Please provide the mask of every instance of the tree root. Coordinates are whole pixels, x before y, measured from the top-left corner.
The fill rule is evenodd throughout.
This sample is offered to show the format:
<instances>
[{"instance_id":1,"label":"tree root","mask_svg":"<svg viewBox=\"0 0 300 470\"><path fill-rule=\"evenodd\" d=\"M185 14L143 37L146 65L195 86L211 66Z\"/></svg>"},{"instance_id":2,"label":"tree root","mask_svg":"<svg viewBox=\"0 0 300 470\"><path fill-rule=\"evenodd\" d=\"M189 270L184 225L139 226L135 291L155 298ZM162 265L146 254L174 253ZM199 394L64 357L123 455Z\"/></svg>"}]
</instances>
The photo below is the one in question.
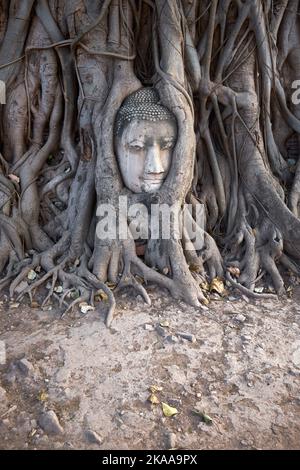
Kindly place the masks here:
<instances>
[{"instance_id":1,"label":"tree root","mask_svg":"<svg viewBox=\"0 0 300 470\"><path fill-rule=\"evenodd\" d=\"M257 0L247 2L224 0L183 1L147 0L139 2L120 0L84 3L84 8L74 6L72 1L27 0L13 3L1 13L0 77L7 85L7 105L1 109L0 136L0 251L1 290L8 286L11 299L18 292L18 301L26 295L31 299L36 291L48 281L51 286L41 306L55 299L66 314L82 302L94 303L95 291L103 290L108 298L107 326L111 326L115 313L115 292L131 287L150 305L146 282L151 281L168 290L172 296L198 307L206 300L199 285L207 278L224 277L224 265L237 266L241 272L237 282L227 271L225 277L231 285L246 295L256 299L275 299L275 295L254 293L255 285L264 276L269 276L279 297L284 293L284 284L278 263L300 276L300 268L288 255L300 260L300 161L290 165L285 139L294 131L299 141L300 123L297 109L289 104L292 100L287 90L290 68L297 75L300 69L296 6L298 1L265 2ZM173 226L169 240L150 240L146 245L144 262L137 254L133 239L106 242L95 235L97 222L97 204L109 203L117 207L119 195L128 194L122 180L114 149L114 123L119 107L128 95L145 85L156 86L161 103L172 111L177 121L178 135L170 170L161 190L146 199L148 209L152 203L183 206L188 196L194 204L191 213L192 224L203 241L200 247L194 243L193 234L185 230L181 241L175 238ZM207 220L200 228L193 219L196 204L200 199L205 209ZM20 293L20 284L39 266L43 272ZM138 40L144 33L143 10L149 15L147 30L152 40ZM80 296L72 301L68 298L75 288ZM285 120L285 131L278 137L276 132ZM107 284L107 280L117 285L113 293ZM62 286L62 295L56 292L57 283ZM90 23L96 9L100 15ZM275 130L274 107L277 114Z\"/></svg>"},{"instance_id":2,"label":"tree root","mask_svg":"<svg viewBox=\"0 0 300 470\"><path fill-rule=\"evenodd\" d=\"M259 300L259 299L263 299L278 300L278 298L276 295L272 294L260 293L256 293L252 291L238 282L235 281L232 277L228 271L226 274L226 280L231 283L230 284L248 297Z\"/></svg>"}]
</instances>

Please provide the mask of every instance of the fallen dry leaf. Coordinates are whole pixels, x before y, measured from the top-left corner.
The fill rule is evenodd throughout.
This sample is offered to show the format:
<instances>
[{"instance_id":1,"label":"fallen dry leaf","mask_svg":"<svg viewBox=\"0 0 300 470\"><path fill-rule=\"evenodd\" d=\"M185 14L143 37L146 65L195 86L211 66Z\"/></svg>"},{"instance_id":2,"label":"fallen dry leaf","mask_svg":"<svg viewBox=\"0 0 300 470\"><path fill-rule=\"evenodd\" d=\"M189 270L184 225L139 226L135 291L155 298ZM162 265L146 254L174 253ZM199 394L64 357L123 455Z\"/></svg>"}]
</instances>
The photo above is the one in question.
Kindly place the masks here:
<instances>
[{"instance_id":1,"label":"fallen dry leaf","mask_svg":"<svg viewBox=\"0 0 300 470\"><path fill-rule=\"evenodd\" d=\"M111 282L107 282L106 285L112 290L114 290L116 288L116 284Z\"/></svg>"},{"instance_id":2,"label":"fallen dry leaf","mask_svg":"<svg viewBox=\"0 0 300 470\"><path fill-rule=\"evenodd\" d=\"M92 311L96 309L92 306L84 302L82 303L79 304L79 305L81 313L85 314L89 312L90 311Z\"/></svg>"},{"instance_id":3,"label":"fallen dry leaf","mask_svg":"<svg viewBox=\"0 0 300 470\"><path fill-rule=\"evenodd\" d=\"M149 387L150 392L153 394L158 393L156 392L160 392L164 389L160 386L152 385Z\"/></svg>"},{"instance_id":4,"label":"fallen dry leaf","mask_svg":"<svg viewBox=\"0 0 300 470\"><path fill-rule=\"evenodd\" d=\"M199 273L201 271L201 267L197 264L195 263L191 263L189 266L190 271L193 272Z\"/></svg>"},{"instance_id":5,"label":"fallen dry leaf","mask_svg":"<svg viewBox=\"0 0 300 470\"><path fill-rule=\"evenodd\" d=\"M37 274L34 270L30 270L27 276L28 279L31 280L35 280L37 276Z\"/></svg>"},{"instance_id":6,"label":"fallen dry leaf","mask_svg":"<svg viewBox=\"0 0 300 470\"><path fill-rule=\"evenodd\" d=\"M200 285L201 289L205 291L209 291L210 289L209 283L206 281L204 283L203 281Z\"/></svg>"},{"instance_id":7,"label":"fallen dry leaf","mask_svg":"<svg viewBox=\"0 0 300 470\"><path fill-rule=\"evenodd\" d=\"M287 287L286 291L287 293L287 295L289 298L292 297L293 293L293 288L294 287L291 286Z\"/></svg>"},{"instance_id":8,"label":"fallen dry leaf","mask_svg":"<svg viewBox=\"0 0 300 470\"><path fill-rule=\"evenodd\" d=\"M107 295L104 291L100 289L100 290L96 292L95 297L95 301L102 301L100 300L106 301L108 300L108 296Z\"/></svg>"},{"instance_id":9,"label":"fallen dry leaf","mask_svg":"<svg viewBox=\"0 0 300 470\"><path fill-rule=\"evenodd\" d=\"M20 303L12 303L10 306L10 308L18 308L20 305Z\"/></svg>"},{"instance_id":10,"label":"fallen dry leaf","mask_svg":"<svg viewBox=\"0 0 300 470\"><path fill-rule=\"evenodd\" d=\"M145 281L141 276L137 275L136 274L135 278L137 281L138 282L141 284L144 284L145 282Z\"/></svg>"},{"instance_id":11,"label":"fallen dry leaf","mask_svg":"<svg viewBox=\"0 0 300 470\"><path fill-rule=\"evenodd\" d=\"M224 283L222 279L218 277L217 277L213 279L210 285L210 290L211 292L215 292L219 294L220 295L224 295L225 287L224 288Z\"/></svg>"},{"instance_id":12,"label":"fallen dry leaf","mask_svg":"<svg viewBox=\"0 0 300 470\"><path fill-rule=\"evenodd\" d=\"M178 410L176 408L172 407L167 404L163 402L162 401L162 406L163 414L167 417L171 417L177 414L178 414Z\"/></svg>"},{"instance_id":13,"label":"fallen dry leaf","mask_svg":"<svg viewBox=\"0 0 300 470\"><path fill-rule=\"evenodd\" d=\"M256 287L254 290L255 293L263 293L264 291L264 287Z\"/></svg>"},{"instance_id":14,"label":"fallen dry leaf","mask_svg":"<svg viewBox=\"0 0 300 470\"><path fill-rule=\"evenodd\" d=\"M58 286L54 288L54 292L59 294L63 292L63 287L62 286Z\"/></svg>"},{"instance_id":15,"label":"fallen dry leaf","mask_svg":"<svg viewBox=\"0 0 300 470\"><path fill-rule=\"evenodd\" d=\"M237 278L240 276L240 269L237 267L231 266L227 268L227 271L233 276Z\"/></svg>"},{"instance_id":16,"label":"fallen dry leaf","mask_svg":"<svg viewBox=\"0 0 300 470\"><path fill-rule=\"evenodd\" d=\"M47 401L48 397L48 395L45 391L41 391L38 396L38 400L42 402L43 402Z\"/></svg>"},{"instance_id":17,"label":"fallen dry leaf","mask_svg":"<svg viewBox=\"0 0 300 470\"><path fill-rule=\"evenodd\" d=\"M148 400L151 404L155 404L155 405L160 403L159 399L158 398L155 394L152 393L149 397Z\"/></svg>"}]
</instances>

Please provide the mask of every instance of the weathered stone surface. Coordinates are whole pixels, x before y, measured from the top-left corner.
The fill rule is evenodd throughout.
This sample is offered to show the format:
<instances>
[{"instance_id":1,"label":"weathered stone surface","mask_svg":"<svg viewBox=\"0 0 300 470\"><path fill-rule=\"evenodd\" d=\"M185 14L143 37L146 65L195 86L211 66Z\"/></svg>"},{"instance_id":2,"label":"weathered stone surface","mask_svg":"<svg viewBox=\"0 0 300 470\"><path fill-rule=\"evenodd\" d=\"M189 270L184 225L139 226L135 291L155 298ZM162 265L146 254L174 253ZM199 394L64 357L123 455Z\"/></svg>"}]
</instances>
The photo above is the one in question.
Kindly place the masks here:
<instances>
[{"instance_id":1,"label":"weathered stone surface","mask_svg":"<svg viewBox=\"0 0 300 470\"><path fill-rule=\"evenodd\" d=\"M159 325L156 325L155 329L156 331L159 335L160 336L164 338L167 336L167 332L165 328L164 328L158 324Z\"/></svg>"},{"instance_id":2,"label":"weathered stone surface","mask_svg":"<svg viewBox=\"0 0 300 470\"><path fill-rule=\"evenodd\" d=\"M165 338L165 342L172 343L170 344L178 343L179 340L177 336L173 335L169 335Z\"/></svg>"},{"instance_id":3,"label":"weathered stone surface","mask_svg":"<svg viewBox=\"0 0 300 470\"><path fill-rule=\"evenodd\" d=\"M41 428L48 434L52 434L54 435L63 433L63 429L61 425L57 416L54 411L50 410L51 411L43 412L39 418L38 423Z\"/></svg>"},{"instance_id":4,"label":"weathered stone surface","mask_svg":"<svg viewBox=\"0 0 300 470\"><path fill-rule=\"evenodd\" d=\"M34 372L34 368L30 361L29 361L25 358L24 358L17 362L17 365L19 369L23 374L27 376L33 373Z\"/></svg>"},{"instance_id":5,"label":"weathered stone surface","mask_svg":"<svg viewBox=\"0 0 300 470\"><path fill-rule=\"evenodd\" d=\"M4 412L5 412L6 409L8 405L8 402L6 390L0 386L0 414Z\"/></svg>"},{"instance_id":6,"label":"weathered stone surface","mask_svg":"<svg viewBox=\"0 0 300 470\"><path fill-rule=\"evenodd\" d=\"M85 435L88 442L92 444L96 444L101 445L103 440L96 432L92 430L89 430L85 432Z\"/></svg>"},{"instance_id":7,"label":"weathered stone surface","mask_svg":"<svg viewBox=\"0 0 300 470\"><path fill-rule=\"evenodd\" d=\"M159 103L159 96L155 90L149 87L141 89L127 97L120 109L117 116L116 125L116 148L118 161L120 170L125 186L135 193L150 192L155 192L160 189L169 171L171 165L173 149L177 139L177 127L175 118L171 112Z\"/></svg>"},{"instance_id":8,"label":"weathered stone surface","mask_svg":"<svg viewBox=\"0 0 300 470\"><path fill-rule=\"evenodd\" d=\"M242 314L238 314L235 318L235 320L241 323L244 323L246 321L246 317Z\"/></svg>"},{"instance_id":9,"label":"weathered stone surface","mask_svg":"<svg viewBox=\"0 0 300 470\"><path fill-rule=\"evenodd\" d=\"M197 340L195 336L195 335L189 333L181 332L177 332L177 335L186 340L191 341L189 342L195 343Z\"/></svg>"}]
</instances>

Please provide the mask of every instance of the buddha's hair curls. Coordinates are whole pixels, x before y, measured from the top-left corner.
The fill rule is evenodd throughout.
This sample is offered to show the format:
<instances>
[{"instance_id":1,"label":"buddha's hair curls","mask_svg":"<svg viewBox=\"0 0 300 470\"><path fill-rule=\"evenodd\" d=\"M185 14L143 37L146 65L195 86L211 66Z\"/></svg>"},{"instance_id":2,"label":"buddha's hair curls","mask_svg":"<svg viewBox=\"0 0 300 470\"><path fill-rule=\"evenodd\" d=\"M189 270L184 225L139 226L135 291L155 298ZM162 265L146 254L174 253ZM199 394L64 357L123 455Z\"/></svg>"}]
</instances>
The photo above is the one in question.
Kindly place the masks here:
<instances>
[{"instance_id":1,"label":"buddha's hair curls","mask_svg":"<svg viewBox=\"0 0 300 470\"><path fill-rule=\"evenodd\" d=\"M160 121L176 121L175 117L171 111L160 103L160 99L157 91L153 88L148 87L146 88L142 88L127 97L122 104L117 114L115 125L115 133L118 137L126 125L134 120L142 120L155 122Z\"/></svg>"}]
</instances>

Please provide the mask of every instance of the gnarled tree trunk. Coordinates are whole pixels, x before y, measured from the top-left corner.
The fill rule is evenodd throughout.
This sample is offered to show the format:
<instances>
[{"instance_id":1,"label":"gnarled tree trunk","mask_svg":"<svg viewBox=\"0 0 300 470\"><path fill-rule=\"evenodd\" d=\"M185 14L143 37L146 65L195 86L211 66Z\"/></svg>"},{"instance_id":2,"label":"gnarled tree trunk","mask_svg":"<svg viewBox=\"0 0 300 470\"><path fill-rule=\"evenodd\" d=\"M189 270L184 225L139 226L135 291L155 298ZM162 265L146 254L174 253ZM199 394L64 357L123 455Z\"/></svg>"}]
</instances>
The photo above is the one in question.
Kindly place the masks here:
<instances>
[{"instance_id":1,"label":"gnarled tree trunk","mask_svg":"<svg viewBox=\"0 0 300 470\"><path fill-rule=\"evenodd\" d=\"M0 80L6 84L6 105L0 105L0 289L9 287L11 297L30 271L40 267L38 278L19 295L30 295L47 280L53 283L45 302L52 297L57 281L65 288L59 301L69 309L83 301L87 301L101 288L108 295L110 304L107 323L112 321L115 301L110 282L118 288L133 286L150 303L143 280L155 282L169 290L173 296L197 306L206 299L200 288L207 278L224 277L243 292L254 296L255 283L262 275L270 276L277 294L283 294L285 290L280 265L299 274L297 262L300 258L300 106L296 99L294 82L300 79L300 31L299 0L96 0L0 0ZM169 173L161 189L157 193L133 194L124 186L116 158L114 142L114 124L118 110L127 96L145 86L156 87L162 104L176 116L178 136ZM97 237L97 208L101 204L113 204L118 212L119 223L130 224L126 214L119 207L119 196L126 196L130 204L143 202L149 210L153 203L183 206L186 201L195 209L200 203L206 212L206 226L196 226L193 209L189 216L203 239L202 246L195 247L188 231L179 241L172 224L170 239L148 240L142 257L132 238L108 240ZM67 302L68 295L74 288L81 294L72 302Z\"/></svg>"}]
</instances>

